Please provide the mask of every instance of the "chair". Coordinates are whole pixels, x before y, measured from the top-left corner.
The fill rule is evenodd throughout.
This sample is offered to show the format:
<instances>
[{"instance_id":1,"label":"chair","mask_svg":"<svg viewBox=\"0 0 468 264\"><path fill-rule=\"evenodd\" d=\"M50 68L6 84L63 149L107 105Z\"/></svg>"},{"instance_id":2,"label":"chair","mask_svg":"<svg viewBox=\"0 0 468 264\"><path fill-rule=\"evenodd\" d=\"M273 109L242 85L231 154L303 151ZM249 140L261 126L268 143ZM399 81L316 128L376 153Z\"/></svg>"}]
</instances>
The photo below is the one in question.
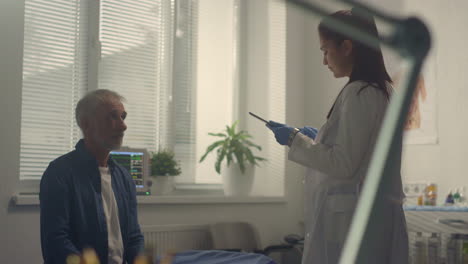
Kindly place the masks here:
<instances>
[{"instance_id":1,"label":"chair","mask_svg":"<svg viewBox=\"0 0 468 264\"><path fill-rule=\"evenodd\" d=\"M256 228L249 223L243 222L220 222L210 225L210 231L212 238L214 249L222 250L237 251L253 252L258 251L260 247L259 238Z\"/></svg>"}]
</instances>

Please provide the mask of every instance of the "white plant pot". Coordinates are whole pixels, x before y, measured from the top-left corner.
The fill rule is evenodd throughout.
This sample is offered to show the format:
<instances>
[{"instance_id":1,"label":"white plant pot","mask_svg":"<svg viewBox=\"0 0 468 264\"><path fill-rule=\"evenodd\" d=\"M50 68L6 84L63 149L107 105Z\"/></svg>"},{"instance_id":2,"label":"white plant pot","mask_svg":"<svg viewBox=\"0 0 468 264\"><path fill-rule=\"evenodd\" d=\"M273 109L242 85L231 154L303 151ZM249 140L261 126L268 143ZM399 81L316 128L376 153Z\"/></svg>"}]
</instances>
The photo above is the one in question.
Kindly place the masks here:
<instances>
[{"instance_id":1,"label":"white plant pot","mask_svg":"<svg viewBox=\"0 0 468 264\"><path fill-rule=\"evenodd\" d=\"M245 163L245 171L242 175L239 165L236 163L230 163L232 164L228 167L224 165L221 172L223 179L223 187L225 195L230 196L246 196L250 195L252 188L254 177L255 167L249 163Z\"/></svg>"},{"instance_id":2,"label":"white plant pot","mask_svg":"<svg viewBox=\"0 0 468 264\"><path fill-rule=\"evenodd\" d=\"M151 195L166 195L172 193L174 189L174 176L152 176L151 178L152 184L150 188L151 192Z\"/></svg>"}]
</instances>

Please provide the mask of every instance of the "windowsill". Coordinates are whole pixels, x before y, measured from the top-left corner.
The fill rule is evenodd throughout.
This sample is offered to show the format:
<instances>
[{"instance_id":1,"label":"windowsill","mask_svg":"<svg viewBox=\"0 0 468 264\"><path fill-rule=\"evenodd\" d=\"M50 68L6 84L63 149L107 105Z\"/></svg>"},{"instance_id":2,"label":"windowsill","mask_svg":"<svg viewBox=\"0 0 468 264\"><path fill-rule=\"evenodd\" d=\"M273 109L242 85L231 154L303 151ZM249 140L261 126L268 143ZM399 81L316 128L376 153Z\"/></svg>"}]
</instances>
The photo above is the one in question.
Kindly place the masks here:
<instances>
[{"instance_id":1,"label":"windowsill","mask_svg":"<svg viewBox=\"0 0 468 264\"><path fill-rule=\"evenodd\" d=\"M214 195L219 196L224 196L224 194L222 184L210 184L190 183L177 183L174 190L172 195L178 196L185 195L210 196Z\"/></svg>"},{"instance_id":2,"label":"windowsill","mask_svg":"<svg viewBox=\"0 0 468 264\"><path fill-rule=\"evenodd\" d=\"M138 204L140 205L163 204L245 204L274 203L285 203L286 199L283 197L255 196L237 196L211 195L176 194L172 195L156 196L151 195L145 196L137 196ZM12 196L12 204L18 206L24 206L39 205L39 198L37 194L17 194Z\"/></svg>"},{"instance_id":3,"label":"windowsill","mask_svg":"<svg viewBox=\"0 0 468 264\"><path fill-rule=\"evenodd\" d=\"M138 197L138 204L236 204L269 203L285 203L286 201L284 197L277 197L255 196L235 196L213 195L167 195L165 196L142 196Z\"/></svg>"}]
</instances>

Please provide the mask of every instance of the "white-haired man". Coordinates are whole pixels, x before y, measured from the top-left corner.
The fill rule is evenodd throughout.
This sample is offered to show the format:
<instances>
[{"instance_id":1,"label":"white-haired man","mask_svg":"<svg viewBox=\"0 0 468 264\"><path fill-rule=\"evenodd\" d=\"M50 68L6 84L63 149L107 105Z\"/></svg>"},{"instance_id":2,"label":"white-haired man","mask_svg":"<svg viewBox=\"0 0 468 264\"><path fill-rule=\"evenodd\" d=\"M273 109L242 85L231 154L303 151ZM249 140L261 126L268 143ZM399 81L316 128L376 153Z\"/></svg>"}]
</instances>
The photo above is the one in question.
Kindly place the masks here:
<instances>
[{"instance_id":1,"label":"white-haired man","mask_svg":"<svg viewBox=\"0 0 468 264\"><path fill-rule=\"evenodd\" d=\"M101 264L107 264L126 263L133 264L135 257L140 254L143 248L144 239L138 223L135 185L128 172L109 157L110 150L118 149L121 145L126 128L125 119L127 114L122 102L124 98L114 91L101 89L87 93L78 103L76 109L76 120L83 134L83 138L76 145L74 150L52 161L42 176L40 188L41 230L41 243L43 256L45 264L67 263L67 258L75 255L80 256L84 248L94 248Z\"/></svg>"}]
</instances>

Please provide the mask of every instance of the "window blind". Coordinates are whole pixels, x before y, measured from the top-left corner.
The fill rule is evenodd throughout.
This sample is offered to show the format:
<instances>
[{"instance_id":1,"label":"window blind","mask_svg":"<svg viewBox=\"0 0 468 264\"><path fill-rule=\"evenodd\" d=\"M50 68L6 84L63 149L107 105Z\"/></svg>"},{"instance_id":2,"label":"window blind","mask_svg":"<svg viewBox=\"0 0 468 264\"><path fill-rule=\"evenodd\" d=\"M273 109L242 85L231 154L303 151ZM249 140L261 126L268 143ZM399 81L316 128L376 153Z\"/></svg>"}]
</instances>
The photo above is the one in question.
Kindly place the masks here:
<instances>
[{"instance_id":1,"label":"window blind","mask_svg":"<svg viewBox=\"0 0 468 264\"><path fill-rule=\"evenodd\" d=\"M115 90L127 99L126 107L128 114L127 123L128 128L122 145L137 148L146 148L150 151L154 151L160 147L166 147L171 139L166 131L170 131L170 109L172 105L171 86L171 59L172 53L171 44L173 13L173 1L162 1L148 0L144 1L118 0L101 0L100 13L100 25L101 59L99 69L99 88Z\"/></svg>"},{"instance_id":2,"label":"window blind","mask_svg":"<svg viewBox=\"0 0 468 264\"><path fill-rule=\"evenodd\" d=\"M286 26L286 6L284 2L280 0L274 0L269 2L268 7L268 22L269 26L268 30L269 42L268 52L269 90L268 107L267 111L269 116L273 116L279 120L286 120ZM285 185L285 162L287 158L283 149L278 147L276 140L271 136L269 136L267 145L269 162L266 167L265 180L262 184L259 192L264 195L284 195Z\"/></svg>"},{"instance_id":3,"label":"window blind","mask_svg":"<svg viewBox=\"0 0 468 264\"><path fill-rule=\"evenodd\" d=\"M74 119L74 109L77 102L86 90L87 74L87 10L86 1L67 1L25 0L23 72L22 106L21 121L20 180L30 180L39 179L50 161L71 150L79 137L79 130Z\"/></svg>"},{"instance_id":4,"label":"window blind","mask_svg":"<svg viewBox=\"0 0 468 264\"><path fill-rule=\"evenodd\" d=\"M212 122L217 120L207 120L197 114L198 94L197 85L200 72L197 59L199 50L198 30L199 24L199 2L188 0L149 0L136 2L128 0L100 0L99 19L94 19L94 15L87 12L93 8L87 6L87 1L66 2L60 1L26 0L23 89L20 180L38 180L51 160L73 149L80 135L74 119L74 109L78 101L91 84L87 83L88 77L98 76L98 88L116 90L127 98L128 128L123 145L155 151L160 147L175 150L177 160L181 162L183 174L178 180L185 183L207 182L219 182L219 177L201 180L207 173L197 175L197 133L196 124L202 120ZM272 6L270 11L268 48L269 52L268 73L272 78L267 77L270 97L263 111L275 116L284 116L284 24L284 6ZM271 153L274 141L267 143L266 151L262 154L271 160L264 170L275 179L269 187L277 193L282 193L284 162L284 153ZM98 73L88 71L94 71L91 60L89 42L88 21L99 21L100 58ZM220 125L224 127L225 121L219 120ZM235 48L234 54L225 56L238 56ZM233 94L227 93L228 98Z\"/></svg>"},{"instance_id":5,"label":"window blind","mask_svg":"<svg viewBox=\"0 0 468 264\"><path fill-rule=\"evenodd\" d=\"M176 10L175 23L174 48L173 86L174 102L174 145L175 157L180 162L182 174L177 179L178 182L194 183L196 180L196 172L195 168L197 163L196 156L196 132L195 128L196 124L196 100L197 96L196 73L196 62L197 56L196 52L197 34L197 17L198 13L197 6L197 1L185 0L177 0L175 6Z\"/></svg>"}]
</instances>

